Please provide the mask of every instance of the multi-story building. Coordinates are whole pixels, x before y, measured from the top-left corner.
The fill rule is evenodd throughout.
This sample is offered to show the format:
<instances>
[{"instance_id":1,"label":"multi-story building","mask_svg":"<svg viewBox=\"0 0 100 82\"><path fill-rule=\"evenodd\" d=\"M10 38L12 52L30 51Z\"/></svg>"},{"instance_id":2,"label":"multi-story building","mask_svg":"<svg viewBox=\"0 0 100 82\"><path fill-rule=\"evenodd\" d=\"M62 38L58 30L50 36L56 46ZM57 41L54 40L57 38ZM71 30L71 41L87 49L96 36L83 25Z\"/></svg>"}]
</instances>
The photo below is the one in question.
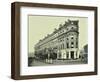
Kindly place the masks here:
<instances>
[{"instance_id":1,"label":"multi-story building","mask_svg":"<svg viewBox=\"0 0 100 82\"><path fill-rule=\"evenodd\" d=\"M60 24L58 29L54 29L54 32L52 34L48 34L46 37L41 40L39 40L39 41L35 46L35 54L42 55L47 54L49 57L53 52L56 56L55 55L56 59L75 59L79 58L79 54L78 51L79 51L78 47L79 43L78 45L79 41L78 42L79 38L79 24L78 26L79 21L77 20L71 20L67 19L69 20L64 22L66 23L62 24L64 25Z\"/></svg>"}]
</instances>

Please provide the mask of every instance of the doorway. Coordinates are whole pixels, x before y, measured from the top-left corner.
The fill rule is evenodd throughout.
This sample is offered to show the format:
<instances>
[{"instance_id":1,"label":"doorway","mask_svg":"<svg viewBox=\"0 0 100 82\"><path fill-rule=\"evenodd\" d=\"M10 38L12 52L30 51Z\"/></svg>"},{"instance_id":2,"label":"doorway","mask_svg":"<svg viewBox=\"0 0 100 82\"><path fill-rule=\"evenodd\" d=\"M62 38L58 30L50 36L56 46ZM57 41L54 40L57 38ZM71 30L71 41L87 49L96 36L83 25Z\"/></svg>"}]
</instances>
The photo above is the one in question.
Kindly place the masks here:
<instances>
[{"instance_id":1,"label":"doorway","mask_svg":"<svg viewBox=\"0 0 100 82\"><path fill-rule=\"evenodd\" d=\"M71 59L74 59L74 51L71 51Z\"/></svg>"}]
</instances>

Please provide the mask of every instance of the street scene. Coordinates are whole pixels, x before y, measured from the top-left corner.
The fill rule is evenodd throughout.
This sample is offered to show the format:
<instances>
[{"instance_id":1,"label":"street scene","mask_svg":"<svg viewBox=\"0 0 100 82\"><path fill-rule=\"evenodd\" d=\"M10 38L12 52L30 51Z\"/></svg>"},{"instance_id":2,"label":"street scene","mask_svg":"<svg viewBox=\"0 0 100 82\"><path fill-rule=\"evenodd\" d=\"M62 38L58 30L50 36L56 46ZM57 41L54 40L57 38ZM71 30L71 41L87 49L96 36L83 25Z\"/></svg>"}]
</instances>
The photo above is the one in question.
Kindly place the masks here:
<instances>
[{"instance_id":1,"label":"street scene","mask_svg":"<svg viewBox=\"0 0 100 82\"><path fill-rule=\"evenodd\" d=\"M38 40L38 41L34 46L34 53L31 53L32 57L28 57L28 66L41 66L62 65L68 65L83 64L87 64L88 62L88 44L86 44L82 45L81 49L79 49L79 44L81 41L79 40L80 34L79 28L80 29L79 25L80 21L78 20L72 20L68 19L67 21L64 21L64 24L59 24L59 28L57 29L55 28L53 32L51 34L47 34L43 39ZM29 54L30 56L30 53Z\"/></svg>"},{"instance_id":2,"label":"street scene","mask_svg":"<svg viewBox=\"0 0 100 82\"><path fill-rule=\"evenodd\" d=\"M55 65L71 65L75 64L73 65L78 64L86 64L88 62L83 62L86 60L77 59L79 60L69 60L71 61L67 60L51 60L53 59L47 60L42 61L44 60L40 60L32 59L31 64L30 62L29 66L45 66L52 65L50 66Z\"/></svg>"}]
</instances>

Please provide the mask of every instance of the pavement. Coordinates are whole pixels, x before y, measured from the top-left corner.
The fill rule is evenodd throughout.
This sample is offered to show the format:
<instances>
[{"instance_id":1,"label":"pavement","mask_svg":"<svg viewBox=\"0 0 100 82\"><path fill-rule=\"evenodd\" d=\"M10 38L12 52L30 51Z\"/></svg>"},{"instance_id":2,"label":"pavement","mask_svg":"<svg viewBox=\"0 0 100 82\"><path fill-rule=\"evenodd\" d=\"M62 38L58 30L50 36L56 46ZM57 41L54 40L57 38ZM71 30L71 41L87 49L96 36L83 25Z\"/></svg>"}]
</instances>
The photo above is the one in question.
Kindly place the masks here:
<instances>
[{"instance_id":1,"label":"pavement","mask_svg":"<svg viewBox=\"0 0 100 82\"><path fill-rule=\"evenodd\" d=\"M45 60L46 61L40 60L42 61L37 60L33 60L30 66L44 66L57 65L69 65L82 64L86 64L87 62L82 61L79 59L75 60L47 60L49 61Z\"/></svg>"}]
</instances>

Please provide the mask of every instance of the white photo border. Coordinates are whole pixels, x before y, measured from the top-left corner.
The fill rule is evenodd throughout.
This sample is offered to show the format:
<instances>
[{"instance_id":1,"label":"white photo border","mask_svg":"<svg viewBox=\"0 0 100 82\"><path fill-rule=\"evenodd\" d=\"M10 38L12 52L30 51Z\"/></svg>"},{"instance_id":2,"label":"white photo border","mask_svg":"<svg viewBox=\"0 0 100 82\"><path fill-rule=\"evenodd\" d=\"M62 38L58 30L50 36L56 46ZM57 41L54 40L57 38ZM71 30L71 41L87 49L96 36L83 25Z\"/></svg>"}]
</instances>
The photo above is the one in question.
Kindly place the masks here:
<instances>
[{"instance_id":1,"label":"white photo border","mask_svg":"<svg viewBox=\"0 0 100 82\"><path fill-rule=\"evenodd\" d=\"M94 68L95 64L94 66L94 60L95 62L94 57L94 20L95 12L92 10L86 10L64 9L48 8L28 7L21 7L20 10L20 31L21 35L20 40L20 75L35 75L50 74L65 73L87 72L94 72L95 69ZM67 16L65 15L70 16L86 17L88 17L88 55L89 53L88 58L88 64L76 65L67 65L51 66L45 66L33 67L35 66L31 67L28 67L28 51L27 47L28 49L28 39L27 41L28 37L28 33L27 35L28 31L27 32L28 28L28 21L27 17L29 14L36 15L48 15Z\"/></svg>"}]
</instances>

